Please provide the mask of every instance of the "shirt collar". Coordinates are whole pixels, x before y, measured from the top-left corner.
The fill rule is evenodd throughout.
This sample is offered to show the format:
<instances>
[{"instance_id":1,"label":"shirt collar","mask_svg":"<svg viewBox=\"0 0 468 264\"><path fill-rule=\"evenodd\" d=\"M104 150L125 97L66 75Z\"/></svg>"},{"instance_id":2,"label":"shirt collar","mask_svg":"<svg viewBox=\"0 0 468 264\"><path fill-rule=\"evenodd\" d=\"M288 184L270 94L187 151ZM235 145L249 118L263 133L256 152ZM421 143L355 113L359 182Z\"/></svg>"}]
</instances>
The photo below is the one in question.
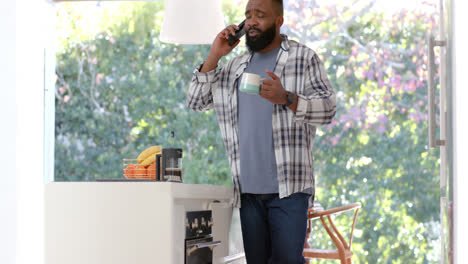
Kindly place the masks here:
<instances>
[{"instance_id":1,"label":"shirt collar","mask_svg":"<svg viewBox=\"0 0 468 264\"><path fill-rule=\"evenodd\" d=\"M287 35L284 34L280 34L282 38L281 48L285 51L289 51L289 44Z\"/></svg>"}]
</instances>

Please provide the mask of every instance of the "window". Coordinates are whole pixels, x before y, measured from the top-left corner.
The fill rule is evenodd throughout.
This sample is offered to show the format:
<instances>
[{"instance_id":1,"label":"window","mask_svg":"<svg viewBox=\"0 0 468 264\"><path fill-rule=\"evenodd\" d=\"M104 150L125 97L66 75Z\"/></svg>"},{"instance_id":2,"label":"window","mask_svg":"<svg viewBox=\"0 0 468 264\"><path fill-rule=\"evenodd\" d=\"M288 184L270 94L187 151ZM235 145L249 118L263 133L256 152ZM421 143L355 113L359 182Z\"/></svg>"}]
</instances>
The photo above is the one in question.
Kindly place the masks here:
<instances>
[{"instance_id":1,"label":"window","mask_svg":"<svg viewBox=\"0 0 468 264\"><path fill-rule=\"evenodd\" d=\"M316 165L317 199L327 208L360 200L363 205L353 246L356 263L437 263L439 257L439 194L437 178L439 168L437 154L427 149L425 54L425 37L428 30L436 27L437 1L407 1L392 1L391 9L385 1L326 1L284 0L285 24L282 28L284 34L313 48L322 59L337 93L338 111L334 123L318 128L314 152ZM153 145L171 146L171 131L175 132L174 145L184 148L184 182L231 185L231 178L228 162L214 112L194 113L185 107L185 98L193 70L209 53L209 45L173 45L160 42L158 38L165 4L161 2L104 2L64 3L57 5L56 81L55 102L55 181L92 181L98 178L122 178L122 158L134 158L147 147ZM223 1L226 24L236 24L243 20L245 1ZM311 241L327 248L325 235L317 231ZM242 46L235 49L224 61L244 52Z\"/></svg>"},{"instance_id":2,"label":"window","mask_svg":"<svg viewBox=\"0 0 468 264\"><path fill-rule=\"evenodd\" d=\"M152 145L172 146L171 131L175 132L174 145L184 149L184 172L184 182L231 184L230 171L214 112L197 114L185 107L186 94L195 65L201 63L209 52L209 45L174 45L160 42L158 38L163 16L164 6L162 2L111 2L71 3L61 4L57 10L57 62L55 146L55 179L69 181L88 181L100 178L122 178L122 159L136 158L140 152ZM239 13L241 9L229 3L228 8Z\"/></svg>"}]
</instances>

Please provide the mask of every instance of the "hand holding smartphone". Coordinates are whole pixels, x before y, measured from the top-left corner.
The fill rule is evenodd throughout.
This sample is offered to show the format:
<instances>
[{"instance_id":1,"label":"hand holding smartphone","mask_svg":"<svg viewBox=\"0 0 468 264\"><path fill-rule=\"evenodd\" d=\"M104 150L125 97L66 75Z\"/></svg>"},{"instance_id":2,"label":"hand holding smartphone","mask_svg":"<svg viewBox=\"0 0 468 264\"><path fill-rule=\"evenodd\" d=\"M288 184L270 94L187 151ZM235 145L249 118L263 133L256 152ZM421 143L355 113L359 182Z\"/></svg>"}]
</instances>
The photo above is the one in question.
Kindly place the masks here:
<instances>
[{"instance_id":1,"label":"hand holding smartphone","mask_svg":"<svg viewBox=\"0 0 468 264\"><path fill-rule=\"evenodd\" d=\"M244 26L245 24L245 20L238 25L238 30L235 30L235 36L230 33L232 29L226 31L227 28L223 29L217 36L211 48L210 54L209 54L200 71L201 72L207 72L215 69L220 58L226 55L232 51L233 47L238 40L245 34ZM228 41L226 46L226 33L229 32L227 39ZM233 25L227 27L233 27Z\"/></svg>"},{"instance_id":2,"label":"hand holding smartphone","mask_svg":"<svg viewBox=\"0 0 468 264\"><path fill-rule=\"evenodd\" d=\"M231 35L229 35L228 44L231 46L233 46L237 40L239 40L245 33L244 24L245 26L245 20L238 25L238 27L239 29L235 31L235 36Z\"/></svg>"}]
</instances>

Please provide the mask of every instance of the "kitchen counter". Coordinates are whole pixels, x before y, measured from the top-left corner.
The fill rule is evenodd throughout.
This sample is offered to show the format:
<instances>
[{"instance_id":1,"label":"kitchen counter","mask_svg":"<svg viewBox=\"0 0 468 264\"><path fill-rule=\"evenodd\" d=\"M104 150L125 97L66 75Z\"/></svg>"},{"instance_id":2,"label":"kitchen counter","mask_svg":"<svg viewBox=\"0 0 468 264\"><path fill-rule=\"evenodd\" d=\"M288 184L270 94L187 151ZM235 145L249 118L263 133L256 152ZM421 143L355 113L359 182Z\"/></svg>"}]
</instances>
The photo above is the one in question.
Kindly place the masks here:
<instances>
[{"instance_id":1,"label":"kitchen counter","mask_svg":"<svg viewBox=\"0 0 468 264\"><path fill-rule=\"evenodd\" d=\"M231 227L232 207L230 202L233 196L233 188L225 186L200 185L164 182L53 182L45 185L45 264L107 264L180 264L184 263L185 215L186 211L213 210L213 240L221 240L222 244L214 249L214 261L229 254L229 231Z\"/></svg>"}]
</instances>

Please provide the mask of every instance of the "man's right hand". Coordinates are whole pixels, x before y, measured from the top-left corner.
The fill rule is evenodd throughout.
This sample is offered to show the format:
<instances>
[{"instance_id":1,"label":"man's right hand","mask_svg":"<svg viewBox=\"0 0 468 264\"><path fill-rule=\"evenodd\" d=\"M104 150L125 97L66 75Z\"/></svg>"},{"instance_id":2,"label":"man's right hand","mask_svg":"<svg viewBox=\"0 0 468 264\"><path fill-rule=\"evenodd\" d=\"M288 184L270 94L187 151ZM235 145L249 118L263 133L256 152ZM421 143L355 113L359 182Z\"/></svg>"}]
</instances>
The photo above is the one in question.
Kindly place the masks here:
<instances>
[{"instance_id":1,"label":"man's right hand","mask_svg":"<svg viewBox=\"0 0 468 264\"><path fill-rule=\"evenodd\" d=\"M220 58L228 54L237 46L240 41L240 40L236 41L236 43L232 46L230 46L228 42L229 36L230 35L235 36L235 30L239 30L237 25L230 25L221 31L216 37L212 45L210 53Z\"/></svg>"},{"instance_id":2,"label":"man's right hand","mask_svg":"<svg viewBox=\"0 0 468 264\"><path fill-rule=\"evenodd\" d=\"M235 31L239 27L236 25L230 25L224 29L219 33L217 35L213 43L209 54L207 59L204 64L200 72L207 72L212 70L216 68L218 61L224 56L230 53L240 42L238 39L234 44L235 45L230 46L228 40L230 35L235 35Z\"/></svg>"}]
</instances>

